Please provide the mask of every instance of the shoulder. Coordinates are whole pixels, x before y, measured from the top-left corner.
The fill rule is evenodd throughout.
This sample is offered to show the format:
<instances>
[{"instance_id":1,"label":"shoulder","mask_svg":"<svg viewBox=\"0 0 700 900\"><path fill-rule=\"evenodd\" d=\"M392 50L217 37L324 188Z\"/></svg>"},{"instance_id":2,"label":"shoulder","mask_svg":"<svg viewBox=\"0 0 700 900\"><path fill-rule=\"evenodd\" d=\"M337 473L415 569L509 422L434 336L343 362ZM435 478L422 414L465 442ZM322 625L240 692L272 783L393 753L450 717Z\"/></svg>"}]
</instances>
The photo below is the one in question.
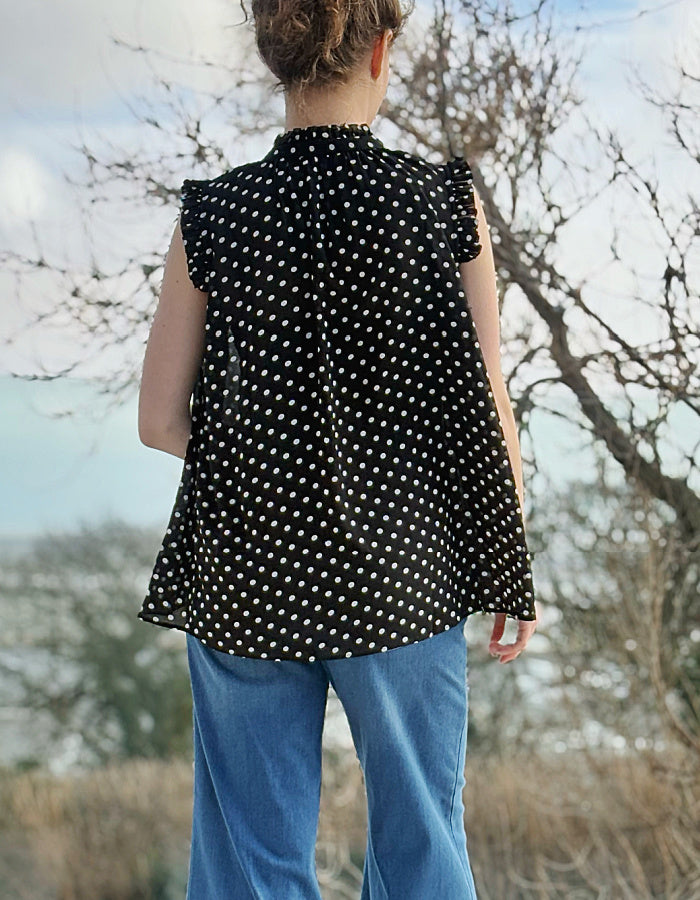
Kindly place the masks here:
<instances>
[{"instance_id":1,"label":"shoulder","mask_svg":"<svg viewBox=\"0 0 700 900\"><path fill-rule=\"evenodd\" d=\"M190 196L199 200L211 199L218 193L224 192L243 179L255 174L256 163L246 163L210 178L185 178L182 183L181 194L185 197Z\"/></svg>"},{"instance_id":2,"label":"shoulder","mask_svg":"<svg viewBox=\"0 0 700 900\"><path fill-rule=\"evenodd\" d=\"M409 173L422 182L428 193L435 194L442 203L453 204L471 200L473 196L473 179L471 166L463 156L452 154L440 162L430 162L422 157L407 151L386 148L385 152L398 171Z\"/></svg>"},{"instance_id":3,"label":"shoulder","mask_svg":"<svg viewBox=\"0 0 700 900\"><path fill-rule=\"evenodd\" d=\"M443 179L442 170L445 164L438 164L429 162L419 155L400 149L385 147L382 151L383 155L400 170L413 175L428 183L433 183L438 186L442 185Z\"/></svg>"}]
</instances>

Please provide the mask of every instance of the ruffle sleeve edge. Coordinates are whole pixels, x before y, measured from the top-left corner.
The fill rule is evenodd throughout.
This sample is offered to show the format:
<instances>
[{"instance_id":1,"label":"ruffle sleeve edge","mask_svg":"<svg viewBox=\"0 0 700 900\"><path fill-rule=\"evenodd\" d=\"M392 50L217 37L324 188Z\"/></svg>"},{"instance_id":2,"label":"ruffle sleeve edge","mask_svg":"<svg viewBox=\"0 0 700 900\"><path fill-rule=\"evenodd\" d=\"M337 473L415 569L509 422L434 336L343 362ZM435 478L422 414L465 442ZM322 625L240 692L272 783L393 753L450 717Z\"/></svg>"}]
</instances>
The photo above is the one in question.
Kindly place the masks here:
<instances>
[{"instance_id":1,"label":"ruffle sleeve edge","mask_svg":"<svg viewBox=\"0 0 700 900\"><path fill-rule=\"evenodd\" d=\"M472 172L469 164L463 156L453 156L443 166L448 190L448 194L454 220L456 239L455 257L458 262L466 262L478 256L482 248L479 238Z\"/></svg>"},{"instance_id":2,"label":"ruffle sleeve edge","mask_svg":"<svg viewBox=\"0 0 700 900\"><path fill-rule=\"evenodd\" d=\"M187 261L188 274L195 287L204 292L209 292L209 276L206 259L209 255L210 235L207 226L207 212L205 208L204 197L209 180L184 179L180 194L180 224Z\"/></svg>"}]
</instances>

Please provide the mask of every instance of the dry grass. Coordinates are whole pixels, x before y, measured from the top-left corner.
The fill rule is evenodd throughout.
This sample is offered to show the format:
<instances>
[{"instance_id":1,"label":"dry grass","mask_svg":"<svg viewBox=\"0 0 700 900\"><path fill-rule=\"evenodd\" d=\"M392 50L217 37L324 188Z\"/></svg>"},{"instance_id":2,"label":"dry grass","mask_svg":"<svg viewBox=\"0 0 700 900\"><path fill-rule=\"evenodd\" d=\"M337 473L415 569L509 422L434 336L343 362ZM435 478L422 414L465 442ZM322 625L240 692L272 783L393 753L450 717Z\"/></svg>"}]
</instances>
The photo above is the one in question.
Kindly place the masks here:
<instances>
[{"instance_id":1,"label":"dry grass","mask_svg":"<svg viewBox=\"0 0 700 900\"><path fill-rule=\"evenodd\" d=\"M133 760L122 764L114 764L79 776L57 777L35 771L3 779L3 804L6 832L18 846L20 834L24 836L33 856L33 879L51 889L49 896L67 900L120 900L155 897L173 862L173 854L187 852L191 812L192 764L182 761ZM36 886L27 886L24 871L8 871L4 881L10 884L17 900L36 900Z\"/></svg>"},{"instance_id":2,"label":"dry grass","mask_svg":"<svg viewBox=\"0 0 700 900\"><path fill-rule=\"evenodd\" d=\"M364 780L359 762L355 754L340 751L331 753L324 751L324 764L316 858L319 884L325 900L357 900L360 894L366 837L366 806Z\"/></svg>"},{"instance_id":3,"label":"dry grass","mask_svg":"<svg viewBox=\"0 0 700 900\"><path fill-rule=\"evenodd\" d=\"M498 761L468 757L465 799L469 851L481 900L544 900L590 898L689 900L700 898L700 779L695 760L679 748L662 756L639 755L632 759L568 754L545 761L533 758ZM37 772L6 774L2 781L2 829L0 851L4 897L8 900L139 900L184 899L191 810L192 769L189 761L142 761L115 764L81 776L55 777ZM362 773L354 754L326 754L317 853L319 878L325 900L351 900L358 897L366 832L366 808Z\"/></svg>"},{"instance_id":4,"label":"dry grass","mask_svg":"<svg viewBox=\"0 0 700 900\"><path fill-rule=\"evenodd\" d=\"M700 896L700 775L695 757L679 748L661 758L648 754L629 757L570 754L543 761L531 757L504 761L468 760L465 797L468 844L480 900L582 900L590 898L617 900L698 900Z\"/></svg>"}]
</instances>

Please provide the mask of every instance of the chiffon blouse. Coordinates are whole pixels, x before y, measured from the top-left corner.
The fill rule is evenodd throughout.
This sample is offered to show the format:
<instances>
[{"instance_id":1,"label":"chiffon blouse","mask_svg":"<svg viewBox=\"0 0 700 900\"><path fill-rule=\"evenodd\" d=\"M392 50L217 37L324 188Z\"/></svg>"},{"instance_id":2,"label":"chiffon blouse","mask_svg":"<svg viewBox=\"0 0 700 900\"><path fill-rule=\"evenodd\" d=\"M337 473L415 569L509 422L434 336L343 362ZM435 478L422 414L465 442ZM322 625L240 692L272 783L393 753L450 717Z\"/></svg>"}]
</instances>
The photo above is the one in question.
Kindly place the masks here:
<instances>
[{"instance_id":1,"label":"chiffon blouse","mask_svg":"<svg viewBox=\"0 0 700 900\"><path fill-rule=\"evenodd\" d=\"M458 267L481 252L470 165L459 155L437 164L385 145L366 123L304 126L278 134L266 155L210 179L186 179L182 185L180 221L190 280L207 295L205 350L191 401L192 427L174 503L139 616L144 621L189 632L214 649L247 657L309 661L382 652L441 633L474 613L502 612L513 618L535 620L531 559L507 448Z\"/></svg>"}]
</instances>

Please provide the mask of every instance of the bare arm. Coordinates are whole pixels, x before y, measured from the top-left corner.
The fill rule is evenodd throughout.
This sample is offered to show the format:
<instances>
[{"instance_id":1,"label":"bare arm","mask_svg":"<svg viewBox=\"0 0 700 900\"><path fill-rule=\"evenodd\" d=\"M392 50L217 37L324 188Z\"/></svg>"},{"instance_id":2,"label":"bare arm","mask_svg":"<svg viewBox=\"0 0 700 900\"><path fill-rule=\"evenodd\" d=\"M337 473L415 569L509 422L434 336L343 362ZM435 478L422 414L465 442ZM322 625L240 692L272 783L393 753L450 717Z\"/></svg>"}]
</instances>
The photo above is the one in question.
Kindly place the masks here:
<instances>
[{"instance_id":1,"label":"bare arm","mask_svg":"<svg viewBox=\"0 0 700 900\"><path fill-rule=\"evenodd\" d=\"M494 259L488 228L480 198L474 188L479 239L482 246L481 252L473 259L460 265L460 273L474 323L505 438L512 467L521 508L524 513L524 494L521 456L516 423L501 368L500 330L498 300ZM496 613L489 644L489 653L501 663L508 663L517 657L526 646L538 623L539 615L535 621L518 620L516 640L509 644L501 643L505 628L506 618L505 613Z\"/></svg>"},{"instance_id":2,"label":"bare arm","mask_svg":"<svg viewBox=\"0 0 700 900\"><path fill-rule=\"evenodd\" d=\"M521 507L524 511L524 491L521 456L516 423L501 367L500 328L495 268L488 227L480 199L474 188L474 198L477 211L477 222L481 251L474 259L460 264L460 273L479 341L507 446Z\"/></svg>"},{"instance_id":3,"label":"bare arm","mask_svg":"<svg viewBox=\"0 0 700 900\"><path fill-rule=\"evenodd\" d=\"M174 231L166 259L160 295L146 347L139 397L138 414L138 432L141 443L184 459L191 430L190 400L204 351L207 294L197 289L190 281L179 220Z\"/></svg>"}]
</instances>

